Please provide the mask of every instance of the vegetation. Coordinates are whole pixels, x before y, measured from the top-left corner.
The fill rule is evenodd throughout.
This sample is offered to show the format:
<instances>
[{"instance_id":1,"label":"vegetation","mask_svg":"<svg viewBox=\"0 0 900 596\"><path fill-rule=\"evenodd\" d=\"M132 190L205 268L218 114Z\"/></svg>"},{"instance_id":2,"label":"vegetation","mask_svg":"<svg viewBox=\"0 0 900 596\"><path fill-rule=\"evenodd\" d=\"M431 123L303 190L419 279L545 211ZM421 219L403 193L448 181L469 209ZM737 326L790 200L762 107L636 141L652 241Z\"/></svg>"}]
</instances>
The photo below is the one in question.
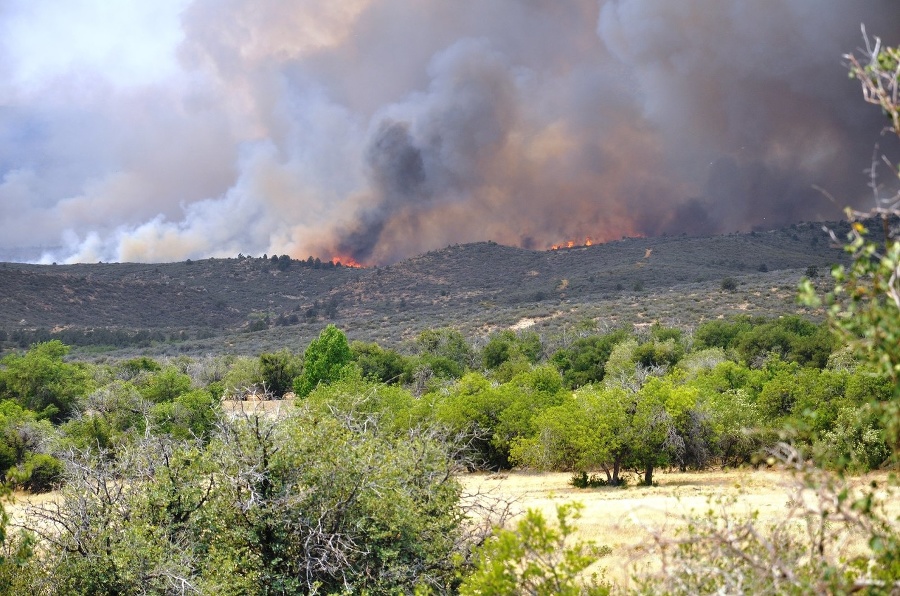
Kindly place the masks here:
<instances>
[{"instance_id":1,"label":"vegetation","mask_svg":"<svg viewBox=\"0 0 900 596\"><path fill-rule=\"evenodd\" d=\"M531 594L538 596L550 596L605 595L610 593L609 586L596 581L585 581L581 574L597 559L591 545L579 542L570 544L575 522L580 517L578 505L569 504L558 506L556 526L547 523L543 515L534 510L529 510L513 529L498 531L492 539L477 550L474 570L461 585L459 593L463 595L490 594L508 596Z\"/></svg>"},{"instance_id":2,"label":"vegetation","mask_svg":"<svg viewBox=\"0 0 900 596\"><path fill-rule=\"evenodd\" d=\"M692 333L660 325L636 331L622 329L580 338L549 356L538 334L503 332L476 348L457 332L444 328L420 334L417 354L404 356L374 344L349 344L343 331L329 324L300 357L286 350L250 359L225 357L158 361L145 357L101 364L65 362L66 347L55 341L0 360L2 473L9 483L34 492L62 487L59 502L32 510L28 542L42 545L24 561L19 588L54 593L173 591L178 586L201 592L331 592L345 589L467 591L528 585L537 590L604 593L606 584L583 584L582 570L596 558L585 545L565 546L572 528L567 509L554 529L535 513L522 520L517 533L501 534L479 548L485 527L465 523L465 500L453 477L454 470L524 468L572 471L588 485L624 486L626 472L640 473L641 484L652 485L659 467L700 470L709 466L758 462L785 437L823 466L868 471L889 461L888 423L866 404L891 397L892 381L830 340L823 325L792 317L772 320L746 317L703 324ZM226 415L219 403L232 385L270 387L270 397L293 385L298 403L287 418ZM502 520L502 508L484 518Z\"/></svg>"},{"instance_id":3,"label":"vegetation","mask_svg":"<svg viewBox=\"0 0 900 596\"><path fill-rule=\"evenodd\" d=\"M59 489L55 499L29 509L20 534L11 535L6 514L0 517L0 587L7 593L58 594L187 593L245 594L322 593L603 594L614 588L586 574L603 549L572 540L578 506L559 506L555 525L533 510L505 530L509 504L466 496L456 475L466 470L522 468L573 472L576 485L622 487L629 473L651 488L661 467L684 470L779 461L795 471L802 484L784 522L764 529L750 517L689 518L677 540L654 537L663 569L640 576L637 587L647 593L710 593L749 590L765 593L893 593L900 577L900 529L878 507L877 487L854 493L833 473L863 472L894 464L900 451L898 396L900 373L900 243L890 230L898 201L876 211L889 234L881 242L869 241L866 224L855 222L848 231L849 266L834 268L834 289L821 299L809 279L802 290L809 307L827 306L827 324L789 314L776 318L740 316L689 326L650 324L600 327L594 319L581 320L552 341L533 329L494 331L474 342L455 328L420 329L400 351L371 342L354 342L330 323L300 352L284 346L252 358L236 356L110 359L91 363L72 361L68 347L54 338L0 359L0 474L5 485L35 492ZM897 106L888 101L898 83L896 51L875 46L865 65L851 57L853 72L897 127ZM310 259L302 265L285 258L241 259L237 264L257 276L330 273L361 275ZM256 396L258 389L269 398L295 397L279 416L222 407L222 399ZM864 538L859 554L849 558L831 548L845 530ZM634 284L651 288L661 283L644 266ZM756 273L768 275L781 265L770 253ZM572 282L552 285L546 292L576 291ZM273 313L259 313L253 324L270 325ZM411 270L431 264L435 255L425 255ZM531 253L510 255L532 267ZM319 310L337 309L336 297Z\"/></svg>"},{"instance_id":4,"label":"vegetation","mask_svg":"<svg viewBox=\"0 0 900 596\"><path fill-rule=\"evenodd\" d=\"M295 394L299 397L305 397L320 384L327 384L341 378L345 373L345 369L352 357L346 335L334 326L329 324L321 333L317 339L311 342L304 354L302 372L293 382Z\"/></svg>"},{"instance_id":5,"label":"vegetation","mask_svg":"<svg viewBox=\"0 0 900 596\"><path fill-rule=\"evenodd\" d=\"M664 562L662 572L641 582L645 593L693 594L744 591L763 593L894 594L900 584L900 530L895 517L880 506L883 497L876 482L866 491L853 491L843 475L834 476L807 464L803 450L782 444L774 454L796 473L797 488L784 521L764 529L752 518L736 518L725 508L715 521L691 517L681 538L657 542L659 555ZM839 385L846 352L831 355L833 374L809 388L803 370L777 372L773 380L786 372L801 382L785 383L759 395L769 415L795 410L810 396L813 403L803 406L808 413L794 428L823 432L826 461L842 469L851 460L862 466L873 459L895 462L900 452L897 430L900 369L900 281L900 244L896 227L900 210L900 195L883 198L875 179L876 163L872 170L876 204L872 213L849 213L852 223L845 247L852 258L851 266L833 268L834 288L822 300L807 279L800 292L807 305L827 304L830 325L869 372L868 378L853 381L866 389L846 392L843 399L827 399ZM883 109L891 131L900 136L900 51L866 39L866 54L847 56L852 76L860 81L865 99ZM871 223L880 224L884 238L872 241L867 234ZM864 396L865 403L856 408L846 403L847 394ZM862 545L850 554L839 546L855 539ZM870 215L868 223L859 220Z\"/></svg>"},{"instance_id":6,"label":"vegetation","mask_svg":"<svg viewBox=\"0 0 900 596\"><path fill-rule=\"evenodd\" d=\"M807 311L794 302L796 284L811 264L824 271L847 257L831 246L820 224L803 223L757 235L733 234L704 238L672 237L621 240L600 245L547 252L516 249L485 243L449 247L387 267L364 269L315 265L315 260L277 260L245 257L156 264L113 263L43 266L0 262L0 353L56 339L70 345L79 359L195 356L226 353L253 357L286 349L299 354L328 322L339 326L353 339L408 353L420 333L449 326L482 345L493 334L529 318L550 352L574 339L571 332L589 319L602 331L640 321L660 320L688 327L715 317L748 314L768 316ZM730 276L740 283L734 292L719 292L719 281ZM759 262L767 263L768 272L757 271ZM640 286L640 297L629 290ZM653 257L642 260L649 248ZM833 227L843 234L843 223Z\"/></svg>"}]
</instances>

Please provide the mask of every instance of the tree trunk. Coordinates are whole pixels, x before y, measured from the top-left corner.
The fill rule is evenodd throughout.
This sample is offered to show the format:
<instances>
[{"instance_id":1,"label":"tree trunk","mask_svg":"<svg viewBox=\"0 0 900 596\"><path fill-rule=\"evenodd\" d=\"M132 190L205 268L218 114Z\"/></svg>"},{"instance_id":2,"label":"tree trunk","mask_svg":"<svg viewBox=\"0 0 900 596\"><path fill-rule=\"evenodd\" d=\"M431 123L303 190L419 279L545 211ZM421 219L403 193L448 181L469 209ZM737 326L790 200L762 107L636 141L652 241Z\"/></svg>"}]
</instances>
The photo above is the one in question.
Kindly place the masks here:
<instances>
[{"instance_id":1,"label":"tree trunk","mask_svg":"<svg viewBox=\"0 0 900 596\"><path fill-rule=\"evenodd\" d=\"M615 482L613 474L612 474L610 469L607 465L603 465L602 467L607 479L607 484L612 485L614 485Z\"/></svg>"},{"instance_id":2,"label":"tree trunk","mask_svg":"<svg viewBox=\"0 0 900 596\"><path fill-rule=\"evenodd\" d=\"M654 465L649 463L645 465L644 477L643 484L646 486L652 486L652 478Z\"/></svg>"}]
</instances>

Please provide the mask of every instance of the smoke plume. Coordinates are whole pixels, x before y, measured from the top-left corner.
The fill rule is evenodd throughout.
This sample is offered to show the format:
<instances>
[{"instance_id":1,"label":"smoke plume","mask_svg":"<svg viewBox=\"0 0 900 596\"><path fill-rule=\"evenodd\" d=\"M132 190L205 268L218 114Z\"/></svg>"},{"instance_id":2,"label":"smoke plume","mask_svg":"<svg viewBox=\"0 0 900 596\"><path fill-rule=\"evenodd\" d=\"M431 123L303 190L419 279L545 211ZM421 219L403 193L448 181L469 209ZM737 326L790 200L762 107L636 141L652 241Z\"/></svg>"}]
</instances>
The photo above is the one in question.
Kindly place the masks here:
<instances>
[{"instance_id":1,"label":"smoke plume","mask_svg":"<svg viewBox=\"0 0 900 596\"><path fill-rule=\"evenodd\" d=\"M848 79L840 57L862 44L860 25L896 44L900 9L895 0L749 2L738 0L528 0L405 1L401 0L164 0L152 4L123 0L114 11L98 0L75 0L53 10L16 3L0 5L0 259L53 261L163 261L242 254L289 254L384 264L449 244L482 240L540 249L565 240L596 242L637 235L721 233L840 216L844 206L869 206L866 170L878 141L884 153L898 149L879 134L884 123L877 109L862 103L856 83ZM99 31L122 31L122 38L97 37ZM835 204L814 187L827 188Z\"/></svg>"}]
</instances>

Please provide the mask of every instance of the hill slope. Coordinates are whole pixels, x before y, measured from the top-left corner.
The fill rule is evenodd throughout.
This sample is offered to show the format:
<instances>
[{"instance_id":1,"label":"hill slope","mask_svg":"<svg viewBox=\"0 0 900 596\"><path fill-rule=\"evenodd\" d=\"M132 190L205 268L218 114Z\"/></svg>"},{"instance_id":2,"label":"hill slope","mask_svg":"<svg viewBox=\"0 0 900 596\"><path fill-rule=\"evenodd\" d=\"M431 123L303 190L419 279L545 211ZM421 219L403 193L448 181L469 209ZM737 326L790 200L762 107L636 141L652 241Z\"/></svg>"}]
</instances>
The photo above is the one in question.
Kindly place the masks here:
<instances>
[{"instance_id":1,"label":"hill slope","mask_svg":"<svg viewBox=\"0 0 900 596\"><path fill-rule=\"evenodd\" d=\"M171 353L222 351L253 352L285 346L299 348L329 321L335 321L354 338L397 344L428 327L452 325L474 336L500 326L537 321L555 329L587 321L605 325L662 319L682 325L736 312L771 314L792 310L795 284L810 265L823 270L843 258L840 250L830 246L820 224L800 224L779 230L708 237L673 237L626 239L601 245L549 251L531 251L487 242L446 247L384 268L358 269L315 265L309 262L251 258L217 259L161 264L0 265L0 345L7 348L53 337L81 345L131 346ZM721 280L729 276L741 282L736 292L722 293Z\"/></svg>"}]
</instances>

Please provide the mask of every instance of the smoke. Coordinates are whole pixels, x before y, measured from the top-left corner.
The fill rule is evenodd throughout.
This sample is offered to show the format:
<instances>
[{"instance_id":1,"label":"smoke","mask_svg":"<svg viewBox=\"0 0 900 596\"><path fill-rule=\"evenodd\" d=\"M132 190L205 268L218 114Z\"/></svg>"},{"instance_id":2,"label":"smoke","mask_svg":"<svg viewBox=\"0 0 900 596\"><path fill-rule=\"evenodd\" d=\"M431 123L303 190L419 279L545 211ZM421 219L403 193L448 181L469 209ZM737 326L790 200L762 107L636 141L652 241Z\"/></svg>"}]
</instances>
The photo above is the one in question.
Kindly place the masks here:
<instances>
[{"instance_id":1,"label":"smoke","mask_svg":"<svg viewBox=\"0 0 900 596\"><path fill-rule=\"evenodd\" d=\"M412 221L404 232L414 234L420 223L448 204L472 202L476 208L483 185L496 179L490 171L483 171L484 164L503 151L515 123L518 101L509 68L484 40L466 40L457 43L436 56L429 69L432 79L427 92L404 103L391 106L387 113L376 117L377 124L368 141L366 150L367 176L372 194L351 228L339 236L338 251L365 262L370 260L383 242L382 235L391 233L395 218ZM402 238L393 237L386 249L394 251ZM382 247L378 258L387 257Z\"/></svg>"},{"instance_id":2,"label":"smoke","mask_svg":"<svg viewBox=\"0 0 900 596\"><path fill-rule=\"evenodd\" d=\"M881 125L877 111L863 104L857 87L843 76L839 56L861 45L859 25L866 22L892 36L900 20L900 7L890 2L830 3L826 6L814 0L795 0L767 5L734 1L661 3L637 0L604 3L597 31L618 60L633 74L644 117L657 129L666 145L679 147L678 152L666 151L677 159L677 169L700 179L706 169L704 197L714 230L739 229L766 223L775 224L806 218L836 217L836 210L812 186L819 185L849 203L859 204L865 193L862 172L868 165Z\"/></svg>"},{"instance_id":3,"label":"smoke","mask_svg":"<svg viewBox=\"0 0 900 596\"><path fill-rule=\"evenodd\" d=\"M864 173L876 142L892 152L891 140L878 138L883 122L876 108L863 104L856 83L847 79L840 57L861 44L860 23L893 44L900 25L900 7L893 0L746 2L738 0L572 0L349 1L167 0L150 9L136 0L124 0L109 14L97 0L76 0L52 11L13 2L0 7L0 257L50 261L164 261L243 253L352 258L365 263L387 263L448 244L484 240L541 249L564 240L607 240L640 234L729 232L808 219L837 219L845 205L866 206L871 201ZM134 23L151 22L163 32L150 37ZM813 186L827 189L840 203L832 203ZM120 28L128 37L109 39Z\"/></svg>"}]
</instances>

